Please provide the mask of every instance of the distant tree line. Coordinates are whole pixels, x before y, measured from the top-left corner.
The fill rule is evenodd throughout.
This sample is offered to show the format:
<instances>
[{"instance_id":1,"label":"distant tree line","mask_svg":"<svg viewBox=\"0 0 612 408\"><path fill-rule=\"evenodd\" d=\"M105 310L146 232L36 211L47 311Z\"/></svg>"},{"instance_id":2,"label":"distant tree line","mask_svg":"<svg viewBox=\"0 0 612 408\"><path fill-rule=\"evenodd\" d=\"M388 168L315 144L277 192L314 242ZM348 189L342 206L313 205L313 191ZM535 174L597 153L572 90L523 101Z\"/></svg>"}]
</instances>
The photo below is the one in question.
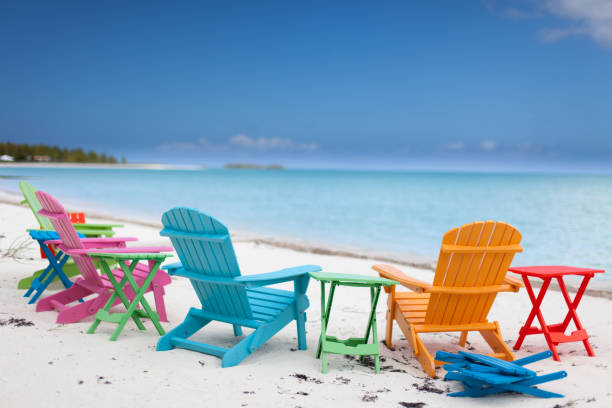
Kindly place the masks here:
<instances>
[{"instance_id":1,"label":"distant tree line","mask_svg":"<svg viewBox=\"0 0 612 408\"><path fill-rule=\"evenodd\" d=\"M87 152L80 148L69 149L56 146L21 144L16 144L9 142L0 142L0 155L8 155L13 157L15 161L45 161L60 162L83 163L106 163L115 164L119 162L114 156L103 153L98 153L92 150ZM126 163L125 157L122 157L120 163Z\"/></svg>"}]
</instances>

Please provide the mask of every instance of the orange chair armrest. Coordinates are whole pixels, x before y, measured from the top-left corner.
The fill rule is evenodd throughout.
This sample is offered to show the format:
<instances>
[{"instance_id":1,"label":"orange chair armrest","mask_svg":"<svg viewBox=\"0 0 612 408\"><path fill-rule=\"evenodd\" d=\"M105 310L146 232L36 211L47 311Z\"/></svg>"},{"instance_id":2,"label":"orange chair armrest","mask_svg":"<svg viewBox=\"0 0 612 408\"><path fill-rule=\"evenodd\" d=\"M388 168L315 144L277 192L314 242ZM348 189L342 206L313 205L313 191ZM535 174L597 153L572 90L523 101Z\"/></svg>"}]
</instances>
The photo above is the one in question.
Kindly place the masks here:
<instances>
[{"instance_id":1,"label":"orange chair armrest","mask_svg":"<svg viewBox=\"0 0 612 408\"><path fill-rule=\"evenodd\" d=\"M470 286L466 287L461 287L455 286L451 287L441 286L432 286L425 289L425 293L436 293L452 295L471 295L490 294L507 291L516 291L512 285L506 284L500 285L495 285L475 287Z\"/></svg>"},{"instance_id":2,"label":"orange chair armrest","mask_svg":"<svg viewBox=\"0 0 612 408\"><path fill-rule=\"evenodd\" d=\"M521 279L515 277L507 276L506 276L503 282L513 287L513 291L518 292L520 288L524 287L524 284Z\"/></svg>"},{"instance_id":3,"label":"orange chair armrest","mask_svg":"<svg viewBox=\"0 0 612 408\"><path fill-rule=\"evenodd\" d=\"M378 272L381 277L396 281L402 285L414 291L422 293L428 288L430 288L432 285L428 283L408 276L404 273L398 269L392 266L383 264L377 264L372 266L372 270L373 269Z\"/></svg>"}]
</instances>

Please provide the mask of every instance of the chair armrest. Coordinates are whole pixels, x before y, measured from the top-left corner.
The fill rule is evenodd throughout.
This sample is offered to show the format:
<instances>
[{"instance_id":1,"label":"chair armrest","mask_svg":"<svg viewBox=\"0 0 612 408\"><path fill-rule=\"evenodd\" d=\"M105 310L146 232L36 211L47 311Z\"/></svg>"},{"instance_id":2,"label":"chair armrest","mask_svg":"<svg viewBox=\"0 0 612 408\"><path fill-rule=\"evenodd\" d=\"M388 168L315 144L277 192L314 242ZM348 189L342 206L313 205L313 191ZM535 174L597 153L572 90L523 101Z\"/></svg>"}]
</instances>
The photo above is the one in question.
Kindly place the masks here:
<instances>
[{"instance_id":1,"label":"chair armrest","mask_svg":"<svg viewBox=\"0 0 612 408\"><path fill-rule=\"evenodd\" d=\"M162 269L167 271L169 275L174 275L175 272L181 269L183 269L182 263L180 262L176 262L162 266Z\"/></svg>"},{"instance_id":2,"label":"chair armrest","mask_svg":"<svg viewBox=\"0 0 612 408\"><path fill-rule=\"evenodd\" d=\"M156 253L167 252L172 252L174 248L170 247L166 247L161 246L157 247L133 247L103 248L69 249L65 250L66 254L72 255L74 254L79 255L86 254L95 257L96 253L103 253L126 254Z\"/></svg>"},{"instance_id":3,"label":"chair armrest","mask_svg":"<svg viewBox=\"0 0 612 408\"><path fill-rule=\"evenodd\" d=\"M180 262L167 265L162 267L162 269L167 270L169 275L174 276L178 276L203 282L225 285L234 286L245 286L245 283L236 281L235 278L213 276L191 271L191 270L184 268Z\"/></svg>"},{"instance_id":4,"label":"chair armrest","mask_svg":"<svg viewBox=\"0 0 612 408\"><path fill-rule=\"evenodd\" d=\"M252 287L268 286L277 283L299 279L304 276L309 279L308 273L320 271L321 267L314 265L305 265L264 274L241 276L233 278L212 276L194 272L184 268L180 261L169 265L164 265L162 269L166 270L170 276L179 276L200 281L219 284Z\"/></svg>"},{"instance_id":5,"label":"chair armrest","mask_svg":"<svg viewBox=\"0 0 612 408\"><path fill-rule=\"evenodd\" d=\"M377 264L372 266L372 270L373 269L378 272L380 276L385 278L399 282L403 286L417 292L422 293L427 289L432 287L432 285L428 283L408 276L398 269L392 266L383 264Z\"/></svg>"},{"instance_id":6,"label":"chair armrest","mask_svg":"<svg viewBox=\"0 0 612 408\"><path fill-rule=\"evenodd\" d=\"M516 291L513 286L507 284L498 285L478 286L475 287L471 286L464 287L456 286L432 286L424 290L425 293L435 293L451 295L471 295L491 294L501 292L505 292Z\"/></svg>"},{"instance_id":7,"label":"chair armrest","mask_svg":"<svg viewBox=\"0 0 612 408\"><path fill-rule=\"evenodd\" d=\"M84 238L79 241L85 245L93 244L92 245L99 244L124 243L122 242L138 241L138 238L134 237L112 237L108 238L102 237L97 238Z\"/></svg>"},{"instance_id":8,"label":"chair armrest","mask_svg":"<svg viewBox=\"0 0 612 408\"><path fill-rule=\"evenodd\" d=\"M295 280L311 272L317 272L322 270L321 266L313 265L304 265L296 267L288 268L273 272L254 275L247 275L234 278L234 281L243 283L248 287L258 287L272 285L277 283Z\"/></svg>"},{"instance_id":9,"label":"chair armrest","mask_svg":"<svg viewBox=\"0 0 612 408\"><path fill-rule=\"evenodd\" d=\"M90 249L91 248L115 248L119 247L124 246L125 242L133 241L137 241L139 239L132 237L118 237L114 238L81 238L80 241L84 248ZM63 244L63 240L59 239L57 240L53 240L45 241L45 244L50 245L59 245Z\"/></svg>"},{"instance_id":10,"label":"chair armrest","mask_svg":"<svg viewBox=\"0 0 612 408\"><path fill-rule=\"evenodd\" d=\"M513 291L517 292L521 289L520 288L524 287L524 284L521 279L509 276L506 276L503 282L511 286Z\"/></svg>"}]
</instances>

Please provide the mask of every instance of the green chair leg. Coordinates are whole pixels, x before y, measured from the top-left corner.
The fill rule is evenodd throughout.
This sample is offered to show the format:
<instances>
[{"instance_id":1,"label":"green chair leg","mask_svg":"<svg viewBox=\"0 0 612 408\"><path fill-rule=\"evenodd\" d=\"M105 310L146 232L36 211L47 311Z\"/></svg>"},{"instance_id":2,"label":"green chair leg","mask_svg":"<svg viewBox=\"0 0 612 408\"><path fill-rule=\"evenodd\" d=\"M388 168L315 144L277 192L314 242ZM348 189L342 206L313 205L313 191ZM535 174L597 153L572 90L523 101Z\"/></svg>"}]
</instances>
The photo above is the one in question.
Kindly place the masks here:
<instances>
[{"instance_id":1,"label":"green chair leg","mask_svg":"<svg viewBox=\"0 0 612 408\"><path fill-rule=\"evenodd\" d=\"M129 266L125 259L118 262L123 272L123 278L118 282L105 259L102 259L102 270L108 277L113 287L114 291L110 298L102 309L96 313L96 318L89 329L87 333L94 333L102 320L117 323L117 327L113 332L110 338L111 341L115 341L129 320L132 319L140 330L147 330L140 318L145 317L150 319L160 335L166 334L160 323L159 315L152 309L144 296L146 292L161 264L162 260L155 262L149 260L150 271L140 288L133 276L133 273L138 264L138 260L133 260ZM126 308L126 312L112 315L109 313L110 309L116 301L118 296ZM126 284L129 284L135 295L132 301L130 301L124 291ZM140 303L144 310L137 309Z\"/></svg>"},{"instance_id":2,"label":"green chair leg","mask_svg":"<svg viewBox=\"0 0 612 408\"><path fill-rule=\"evenodd\" d=\"M363 361L365 356L371 356L374 360L374 368L376 373L380 373L380 360L376 316L376 306L378 302L382 286L389 286L397 283L383 278L343 274L336 274L328 272L314 272L309 275L321 282L321 334L316 356L322 360L322 372L327 373L327 353L359 356L359 361ZM336 286L368 287L370 292L370 309L364 337L356 337L343 340L327 335L327 329L329 322ZM331 285L329 295L326 300L325 285L328 281Z\"/></svg>"},{"instance_id":3,"label":"green chair leg","mask_svg":"<svg viewBox=\"0 0 612 408\"><path fill-rule=\"evenodd\" d=\"M322 373L327 373L327 363L326 354L324 351L321 355L322 367Z\"/></svg>"},{"instance_id":4,"label":"green chair leg","mask_svg":"<svg viewBox=\"0 0 612 408\"><path fill-rule=\"evenodd\" d=\"M118 296L127 309L130 305L129 300L123 291L123 288L127 282L128 278L128 274L125 273L127 269L131 273L130 268L125 268L122 262L118 263L124 272L124 275L120 282L118 282L107 263L103 259L101 267L103 271L108 277L113 287L114 291L110 298L102 309L96 313L96 318L87 332L89 334L93 334L102 320L108 320L112 321L116 320L110 318L110 308L113 306ZM144 330L145 328L143 324L137 316L132 317L139 329ZM136 264L134 264L131 269L135 268Z\"/></svg>"},{"instance_id":5,"label":"green chair leg","mask_svg":"<svg viewBox=\"0 0 612 408\"><path fill-rule=\"evenodd\" d=\"M118 336L130 317L135 317L136 308L140 303L143 307L144 311L143 315L149 317L160 335L166 334L161 326L157 313L153 312L150 306L144 296L148 287L152 281L160 265L159 261L150 268L150 272L140 288L138 286L132 274L137 262L133 262L130 269L120 263L130 285L136 294L136 295L115 331L111 337L111 340L115 340ZM141 330L145 330L144 325Z\"/></svg>"},{"instance_id":6,"label":"green chair leg","mask_svg":"<svg viewBox=\"0 0 612 408\"><path fill-rule=\"evenodd\" d=\"M320 357L323 346L323 343L327 341L326 329L328 324L331 312L331 306L333 301L333 297L335 292L336 285L332 283L329 296L327 300L327 306L325 300L325 289L324 282L321 282L321 314L322 333L320 338L316 356L318 358Z\"/></svg>"}]
</instances>

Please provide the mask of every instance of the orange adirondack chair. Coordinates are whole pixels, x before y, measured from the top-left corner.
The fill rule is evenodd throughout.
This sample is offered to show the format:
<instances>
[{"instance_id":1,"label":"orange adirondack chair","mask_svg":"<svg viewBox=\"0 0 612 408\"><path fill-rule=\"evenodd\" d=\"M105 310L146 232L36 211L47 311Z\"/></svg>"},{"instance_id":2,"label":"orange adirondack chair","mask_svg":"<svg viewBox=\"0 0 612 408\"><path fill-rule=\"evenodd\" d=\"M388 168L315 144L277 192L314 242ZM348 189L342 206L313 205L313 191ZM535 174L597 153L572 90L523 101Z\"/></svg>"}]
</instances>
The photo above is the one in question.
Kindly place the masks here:
<instances>
[{"instance_id":1,"label":"orange adirondack chair","mask_svg":"<svg viewBox=\"0 0 612 408\"><path fill-rule=\"evenodd\" d=\"M397 291L395 285L384 289L389 294L385 343L388 347L392 347L392 335L393 321L397 322L424 370L430 377L435 377L436 362L424 345L418 333L461 331L460 346L465 347L468 331L478 331L493 350L492 356L510 361L514 360L514 355L502 339L498 321L488 322L487 315L498 292L507 291L517 292L524 285L517 279L505 277L515 253L521 251L521 233L510 225L502 222L488 221L478 221L452 229L444 235L434 278L433 285L410 277L392 266L379 264L372 267L383 277L396 281L415 292Z\"/></svg>"}]
</instances>

